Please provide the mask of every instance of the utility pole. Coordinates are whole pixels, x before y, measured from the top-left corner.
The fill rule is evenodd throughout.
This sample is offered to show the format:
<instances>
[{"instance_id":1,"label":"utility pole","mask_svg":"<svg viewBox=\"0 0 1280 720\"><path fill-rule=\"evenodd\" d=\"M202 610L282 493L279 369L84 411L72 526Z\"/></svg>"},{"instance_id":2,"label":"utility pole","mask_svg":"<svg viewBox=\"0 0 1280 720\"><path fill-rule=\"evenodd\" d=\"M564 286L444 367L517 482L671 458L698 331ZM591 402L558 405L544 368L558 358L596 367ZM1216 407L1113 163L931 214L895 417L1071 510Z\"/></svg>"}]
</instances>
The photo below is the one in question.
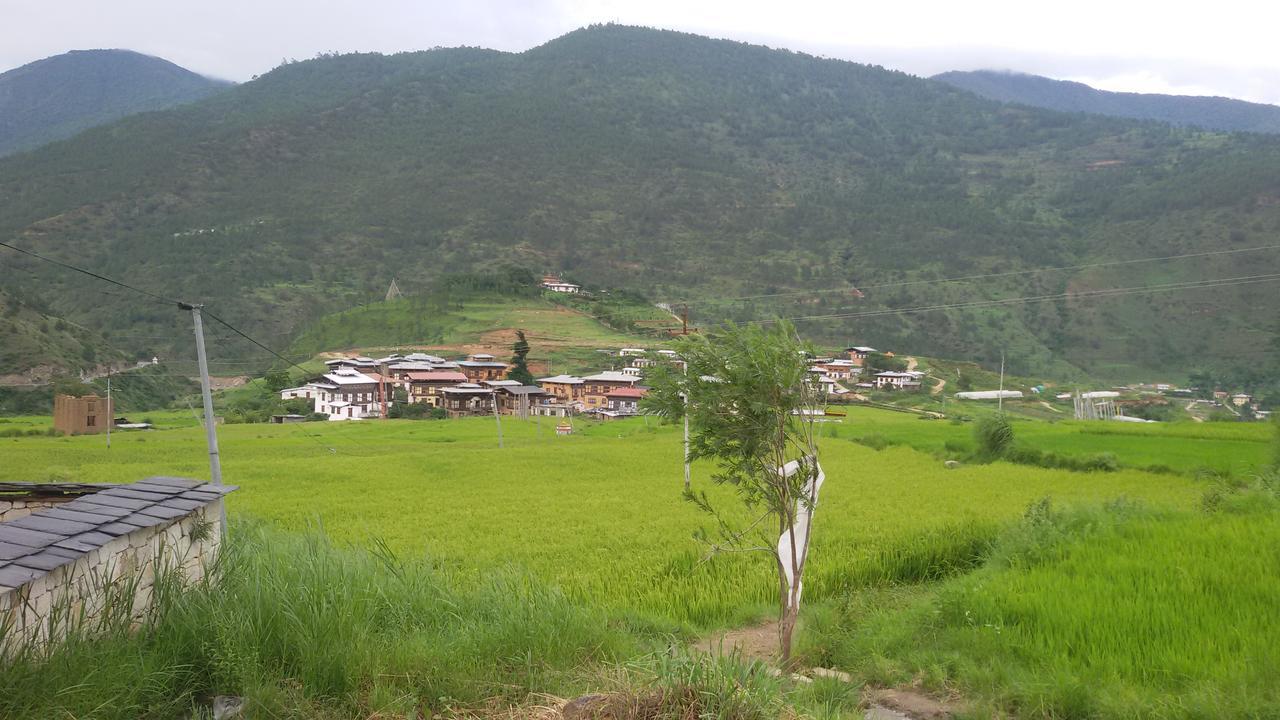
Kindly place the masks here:
<instances>
[{"instance_id":1,"label":"utility pole","mask_svg":"<svg viewBox=\"0 0 1280 720\"><path fill-rule=\"evenodd\" d=\"M498 411L497 394L495 390L491 397L491 405L497 427L497 432L499 449L503 449L503 439L499 409Z\"/></svg>"},{"instance_id":2,"label":"utility pole","mask_svg":"<svg viewBox=\"0 0 1280 720\"><path fill-rule=\"evenodd\" d=\"M205 305L192 305L185 302L179 302L178 306L185 310L191 310L191 319L196 325L196 360L200 368L200 394L205 400L205 438L209 445L209 473L211 482L218 486L223 483L223 464L218 456L218 430L214 421L214 397L209 387L209 360L205 355L205 326L200 317L200 309ZM223 505L223 512L221 512L221 530L227 535L227 506Z\"/></svg>"},{"instance_id":3,"label":"utility pole","mask_svg":"<svg viewBox=\"0 0 1280 720\"><path fill-rule=\"evenodd\" d=\"M998 412L1002 412L1005 365L1005 354L1003 349L1001 355L1000 378L998 400Z\"/></svg>"},{"instance_id":4,"label":"utility pole","mask_svg":"<svg viewBox=\"0 0 1280 720\"><path fill-rule=\"evenodd\" d=\"M106 391L106 405L108 413L108 420L106 434L106 444L108 450L111 446L111 429L114 423L114 409L112 404L111 389L111 373L108 367Z\"/></svg>"},{"instance_id":5,"label":"utility pole","mask_svg":"<svg viewBox=\"0 0 1280 720\"><path fill-rule=\"evenodd\" d=\"M682 394L684 402L683 435L684 465L684 487L687 492L691 487L691 476L689 454L689 399L686 387L686 392ZM687 386L687 362L684 368L684 373Z\"/></svg>"}]
</instances>

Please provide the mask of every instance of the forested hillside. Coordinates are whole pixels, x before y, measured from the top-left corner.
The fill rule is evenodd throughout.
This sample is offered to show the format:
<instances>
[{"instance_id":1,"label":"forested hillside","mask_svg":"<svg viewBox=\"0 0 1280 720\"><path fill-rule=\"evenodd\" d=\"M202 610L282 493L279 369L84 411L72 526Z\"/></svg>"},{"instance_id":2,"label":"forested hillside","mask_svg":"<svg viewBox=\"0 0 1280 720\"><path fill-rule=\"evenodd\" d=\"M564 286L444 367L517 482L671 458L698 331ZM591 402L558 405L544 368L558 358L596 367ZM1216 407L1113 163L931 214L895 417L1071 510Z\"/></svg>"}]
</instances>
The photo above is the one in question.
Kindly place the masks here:
<instances>
[{"instance_id":1,"label":"forested hillside","mask_svg":"<svg viewBox=\"0 0 1280 720\"><path fill-rule=\"evenodd\" d=\"M1089 300L1080 291L1280 273L1280 253L1274 250L1020 275L1021 270L1274 245L1280 228L1280 140L1264 136L1215 134L1157 124L1002 105L941 84L878 68L672 32L607 26L580 30L519 55L474 49L328 57L288 65L193 105L137 116L0 163L0 237L173 297L205 301L220 315L283 346L310 321L359 300L381 297L392 277L411 295L445 273L504 266L559 271L590 286L632 289L658 301L690 300L695 321L834 315L989 299L1078 294L1029 304L801 321L800 328L818 341L863 343L937 356L993 360L1005 349L1013 372L1126 376L1156 372L1178 378L1198 366L1254 372L1273 360L1280 305L1275 282ZM7 253L0 268L0 287L107 334L112 346L141 356L190 356L188 315L117 289L89 293L83 278ZM214 346L221 358L253 360L263 352L233 338ZM854 284L864 291L816 293ZM724 297L770 295L732 304Z\"/></svg>"},{"instance_id":2,"label":"forested hillside","mask_svg":"<svg viewBox=\"0 0 1280 720\"><path fill-rule=\"evenodd\" d=\"M87 50L71 52L37 61L0 74L0 156L37 147L49 142L69 137L87 128L110 122L130 114L161 109L200 99L227 87L229 83L204 77L162 59L124 50Z\"/></svg>"},{"instance_id":3,"label":"forested hillside","mask_svg":"<svg viewBox=\"0 0 1280 720\"><path fill-rule=\"evenodd\" d=\"M1078 82L1063 81L1035 75L1000 71L981 70L977 71L955 71L939 74L931 78L994 100L1028 105L1067 112L1085 112L1129 118L1152 120L1215 130L1280 133L1280 106L1249 102L1221 97L1191 96L1103 91Z\"/></svg>"}]
</instances>

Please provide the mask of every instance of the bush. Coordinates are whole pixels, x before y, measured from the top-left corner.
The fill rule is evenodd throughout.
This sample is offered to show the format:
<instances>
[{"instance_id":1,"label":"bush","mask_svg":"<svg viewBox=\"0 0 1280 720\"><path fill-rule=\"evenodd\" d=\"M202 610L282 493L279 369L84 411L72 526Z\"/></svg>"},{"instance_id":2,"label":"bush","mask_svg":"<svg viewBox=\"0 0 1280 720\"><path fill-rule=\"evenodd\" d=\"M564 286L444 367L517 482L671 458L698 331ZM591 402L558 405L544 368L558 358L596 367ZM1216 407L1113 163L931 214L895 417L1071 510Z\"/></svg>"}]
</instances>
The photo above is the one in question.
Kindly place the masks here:
<instances>
[{"instance_id":1,"label":"bush","mask_svg":"<svg viewBox=\"0 0 1280 720\"><path fill-rule=\"evenodd\" d=\"M1012 448L1014 440L1014 432L1006 416L1002 412L982 419L975 428L974 435L978 450L979 459L992 460L1004 457Z\"/></svg>"}]
</instances>

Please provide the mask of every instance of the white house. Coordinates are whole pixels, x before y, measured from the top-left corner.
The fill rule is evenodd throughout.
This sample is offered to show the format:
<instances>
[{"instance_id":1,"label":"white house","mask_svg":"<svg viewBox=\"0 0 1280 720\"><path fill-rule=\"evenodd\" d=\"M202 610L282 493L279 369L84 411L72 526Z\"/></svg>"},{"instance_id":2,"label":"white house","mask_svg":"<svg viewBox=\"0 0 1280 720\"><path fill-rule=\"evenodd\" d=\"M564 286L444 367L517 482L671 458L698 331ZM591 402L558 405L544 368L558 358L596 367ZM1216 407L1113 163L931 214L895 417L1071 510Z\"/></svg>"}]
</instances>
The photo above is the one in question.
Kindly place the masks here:
<instances>
[{"instance_id":1,"label":"white house","mask_svg":"<svg viewBox=\"0 0 1280 720\"><path fill-rule=\"evenodd\" d=\"M921 384L916 374L909 372L901 372L887 371L874 374L874 381L875 387L879 389L890 389L913 390L919 389Z\"/></svg>"},{"instance_id":2,"label":"white house","mask_svg":"<svg viewBox=\"0 0 1280 720\"><path fill-rule=\"evenodd\" d=\"M541 284L542 288L549 290L553 292L572 294L576 294L581 292L581 286L571 283L563 282L558 276L550 275L544 276Z\"/></svg>"},{"instance_id":3,"label":"white house","mask_svg":"<svg viewBox=\"0 0 1280 720\"><path fill-rule=\"evenodd\" d=\"M393 402L389 384L379 384L379 379L350 368L339 368L323 375L323 381L309 384L316 389L314 396L314 412L328 415L330 420L355 420L380 416L384 399L388 407Z\"/></svg>"}]
</instances>

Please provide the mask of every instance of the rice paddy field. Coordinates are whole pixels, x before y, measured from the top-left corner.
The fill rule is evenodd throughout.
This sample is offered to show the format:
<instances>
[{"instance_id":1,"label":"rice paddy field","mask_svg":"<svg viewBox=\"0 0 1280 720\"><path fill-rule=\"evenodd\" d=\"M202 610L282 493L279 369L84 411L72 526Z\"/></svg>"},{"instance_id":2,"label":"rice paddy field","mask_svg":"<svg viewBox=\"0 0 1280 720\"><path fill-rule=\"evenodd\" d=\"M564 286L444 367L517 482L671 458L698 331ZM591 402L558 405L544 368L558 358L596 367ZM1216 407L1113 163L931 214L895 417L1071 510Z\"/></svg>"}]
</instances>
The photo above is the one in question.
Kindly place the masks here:
<instances>
[{"instance_id":1,"label":"rice paddy field","mask_svg":"<svg viewBox=\"0 0 1280 720\"><path fill-rule=\"evenodd\" d=\"M1018 442L1059 454L1113 452L1125 467L1113 472L1081 472L997 463L946 469L936 451L970 441L971 426L855 407L843 423L824 426L820 453L828 478L819 507L800 641L808 656L872 684L912 685L971 699L974 717L1212 717L1211 704L1259 718L1280 712L1279 626L1274 621L1274 598L1280 595L1280 515L1266 504L1211 515L1200 508L1210 484L1195 470L1212 466L1245 478L1273 453L1271 428L1236 425L1088 426L1081 423L1016 423ZM573 436L556 437L551 421L504 420L500 447L493 419L222 426L219 430L225 479L241 488L230 500L230 513L276 531L321 531L339 545L387 550L480 589L494 576L525 577L646 636L668 632L685 639L769 617L777 584L767 556L742 554L707 559L691 535L708 520L683 499L679 433L654 421L578 422ZM208 477L203 432L191 426L114 436L109 450L101 436L0 438L0 480L126 482L157 474ZM731 491L709 486L710 467L694 465L694 483L730 508ZM853 440L874 433L896 442L878 451ZM1170 469L1155 473L1136 468L1157 463ZM40 418L24 418L23 427L40 428ZM183 425L179 415L159 422Z\"/></svg>"}]
</instances>

